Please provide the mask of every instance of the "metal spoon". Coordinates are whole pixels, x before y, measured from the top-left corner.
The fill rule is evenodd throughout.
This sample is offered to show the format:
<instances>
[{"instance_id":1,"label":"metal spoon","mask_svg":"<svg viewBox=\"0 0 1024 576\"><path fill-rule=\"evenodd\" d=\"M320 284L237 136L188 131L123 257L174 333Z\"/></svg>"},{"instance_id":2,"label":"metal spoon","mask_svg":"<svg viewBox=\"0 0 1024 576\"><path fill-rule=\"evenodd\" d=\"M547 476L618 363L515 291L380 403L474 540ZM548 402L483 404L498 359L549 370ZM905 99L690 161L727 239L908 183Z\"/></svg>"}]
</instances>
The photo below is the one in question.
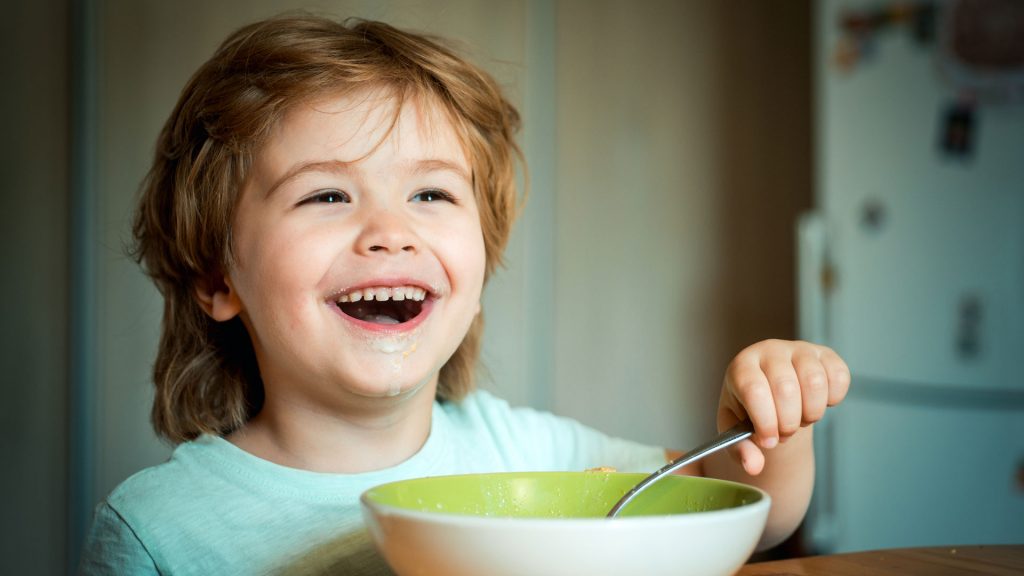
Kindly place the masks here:
<instances>
[{"instance_id":1,"label":"metal spoon","mask_svg":"<svg viewBox=\"0 0 1024 576\"><path fill-rule=\"evenodd\" d=\"M754 430L749 420L744 420L722 433L712 440L693 449L646 477L628 492L611 508L606 517L613 518L617 516L621 510L641 492L665 476L677 470L710 454L739 442L751 436Z\"/></svg>"}]
</instances>

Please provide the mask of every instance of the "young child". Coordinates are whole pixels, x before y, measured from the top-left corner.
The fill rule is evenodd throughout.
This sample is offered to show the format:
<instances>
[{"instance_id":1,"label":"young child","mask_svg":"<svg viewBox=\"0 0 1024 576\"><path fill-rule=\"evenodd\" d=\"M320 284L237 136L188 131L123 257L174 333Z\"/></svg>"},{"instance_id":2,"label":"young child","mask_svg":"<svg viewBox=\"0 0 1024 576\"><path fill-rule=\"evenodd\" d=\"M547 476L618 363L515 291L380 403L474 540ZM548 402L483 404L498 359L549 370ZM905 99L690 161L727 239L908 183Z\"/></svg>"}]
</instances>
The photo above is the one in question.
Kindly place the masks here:
<instances>
[{"instance_id":1,"label":"young child","mask_svg":"<svg viewBox=\"0 0 1024 576\"><path fill-rule=\"evenodd\" d=\"M517 207L514 179L519 118L491 77L431 39L370 21L337 22L305 16L275 18L245 27L230 36L187 85L159 138L153 166L145 182L134 226L137 256L166 299L155 375L156 395L151 418L158 434L178 445L169 461L131 476L98 505L81 564L83 574L389 573L363 531L357 498L363 490L384 482L413 477L486 471L577 470L600 466L647 472L664 465L671 452L609 437L570 420L508 404L483 391L473 391L473 372L481 336L480 298L483 286L501 257ZM756 426L755 438L686 471L754 483L772 494L773 505L763 547L779 542L794 530L804 514L814 484L810 425L843 398L849 384L848 369L831 350L807 342L766 341L740 352L726 371L718 415L720 430L748 417Z\"/></svg>"}]
</instances>

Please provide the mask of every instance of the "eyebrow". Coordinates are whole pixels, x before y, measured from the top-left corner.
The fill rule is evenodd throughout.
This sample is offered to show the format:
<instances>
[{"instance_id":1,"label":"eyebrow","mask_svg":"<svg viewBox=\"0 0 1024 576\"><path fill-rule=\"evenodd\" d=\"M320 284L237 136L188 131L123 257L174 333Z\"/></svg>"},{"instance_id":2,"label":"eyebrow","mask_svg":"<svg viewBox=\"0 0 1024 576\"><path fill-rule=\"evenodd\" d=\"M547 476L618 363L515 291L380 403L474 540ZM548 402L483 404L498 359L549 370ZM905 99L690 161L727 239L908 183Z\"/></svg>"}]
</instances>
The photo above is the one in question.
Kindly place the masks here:
<instances>
[{"instance_id":1,"label":"eyebrow","mask_svg":"<svg viewBox=\"0 0 1024 576\"><path fill-rule=\"evenodd\" d=\"M321 172L343 174L350 172L353 163L339 160L324 160L299 163L288 170L270 186L263 197L267 198L271 197L275 191L288 181L302 174L310 172ZM472 176L461 164L442 158L430 158L408 161L406 170L413 175L425 175L433 172L444 171L453 173L467 182L472 184Z\"/></svg>"},{"instance_id":2,"label":"eyebrow","mask_svg":"<svg viewBox=\"0 0 1024 576\"><path fill-rule=\"evenodd\" d=\"M312 172L323 172L344 174L348 172L350 163L338 160L327 160L323 161L313 161L301 163L294 166L288 170L270 186L264 195L264 198L270 198L278 188L288 181L303 173Z\"/></svg>"},{"instance_id":3,"label":"eyebrow","mask_svg":"<svg viewBox=\"0 0 1024 576\"><path fill-rule=\"evenodd\" d=\"M435 159L424 159L411 162L410 172L415 175L421 175L439 171L446 171L451 172L468 182L472 182L472 177L470 173L466 171L462 165L446 159Z\"/></svg>"}]
</instances>

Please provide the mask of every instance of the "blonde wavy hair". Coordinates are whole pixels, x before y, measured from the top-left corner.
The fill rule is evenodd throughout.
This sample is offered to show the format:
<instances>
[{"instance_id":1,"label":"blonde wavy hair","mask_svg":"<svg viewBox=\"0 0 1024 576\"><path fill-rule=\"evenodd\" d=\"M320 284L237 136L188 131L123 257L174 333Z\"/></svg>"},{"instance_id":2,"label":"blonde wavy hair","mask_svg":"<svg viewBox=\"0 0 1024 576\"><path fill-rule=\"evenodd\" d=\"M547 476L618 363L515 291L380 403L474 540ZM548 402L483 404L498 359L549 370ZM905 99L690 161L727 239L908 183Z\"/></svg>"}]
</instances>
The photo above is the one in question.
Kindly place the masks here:
<instances>
[{"instance_id":1,"label":"blonde wavy hair","mask_svg":"<svg viewBox=\"0 0 1024 576\"><path fill-rule=\"evenodd\" d=\"M151 416L156 434L176 444L206 433L223 435L240 427L263 407L263 388L249 335L238 318L223 323L212 320L196 300L196 289L227 269L230 256L233 210L256 153L285 113L300 103L340 91L383 86L396 98L396 112L408 98L424 97L444 107L469 155L486 251L486 281L499 263L519 206L514 171L523 158L514 138L520 124L518 111L505 99L493 78L432 37L400 30L379 22L352 19L340 22L308 14L278 16L234 31L188 82L157 140L154 163L144 181L133 225L133 255L157 286L165 300L159 347L154 369L156 393ZM459 400L472 390L483 325L479 314L456 351L441 369L437 396L443 400Z\"/></svg>"}]
</instances>

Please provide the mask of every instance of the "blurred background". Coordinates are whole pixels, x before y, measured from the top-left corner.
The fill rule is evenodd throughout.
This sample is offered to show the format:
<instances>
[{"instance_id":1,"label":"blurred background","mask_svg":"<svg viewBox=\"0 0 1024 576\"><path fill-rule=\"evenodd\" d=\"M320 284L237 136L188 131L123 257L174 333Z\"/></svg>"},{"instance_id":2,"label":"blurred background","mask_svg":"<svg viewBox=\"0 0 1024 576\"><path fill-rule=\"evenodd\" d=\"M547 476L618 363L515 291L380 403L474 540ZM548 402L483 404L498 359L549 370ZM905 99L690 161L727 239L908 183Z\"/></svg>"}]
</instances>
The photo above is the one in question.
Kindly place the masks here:
<instances>
[{"instance_id":1,"label":"blurred background","mask_svg":"<svg viewBox=\"0 0 1024 576\"><path fill-rule=\"evenodd\" d=\"M253 20L293 9L374 19L451 38L459 50L494 74L523 113L531 194L501 270L485 291L486 336L480 385L514 402L568 415L615 435L681 449L711 435L724 366L742 347L766 337L805 338L832 345L849 361L855 377L849 399L815 429L819 481L805 526L774 554L795 555L898 546L1024 542L1024 193L1024 4L1010 0L919 2L707 0L619 2L608 0L285 1L44 0L12 3L0 24L5 87L0 96L6 116L0 158L0 247L5 280L0 286L3 469L0 491L9 496L0 527L0 565L7 574L71 573L94 505L121 480L171 454L149 428L150 374L162 308L160 297L125 252L136 189L148 167L157 133L189 76L230 31Z\"/></svg>"}]
</instances>

